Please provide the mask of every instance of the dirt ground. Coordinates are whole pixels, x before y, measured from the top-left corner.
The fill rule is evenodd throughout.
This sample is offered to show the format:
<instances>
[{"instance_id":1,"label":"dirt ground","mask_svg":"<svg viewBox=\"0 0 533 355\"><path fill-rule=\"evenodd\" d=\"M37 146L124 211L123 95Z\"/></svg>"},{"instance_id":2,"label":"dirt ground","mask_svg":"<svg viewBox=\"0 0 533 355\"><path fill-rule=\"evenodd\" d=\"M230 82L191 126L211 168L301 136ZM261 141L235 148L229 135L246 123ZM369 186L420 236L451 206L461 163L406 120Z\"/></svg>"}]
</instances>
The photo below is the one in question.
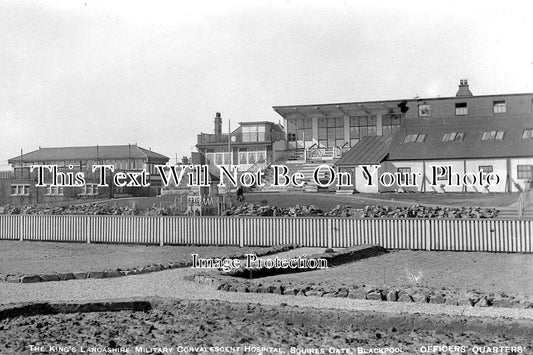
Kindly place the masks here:
<instances>
[{"instance_id":1,"label":"dirt ground","mask_svg":"<svg viewBox=\"0 0 533 355\"><path fill-rule=\"evenodd\" d=\"M509 294L523 294L533 297L533 255L526 254L467 252L406 251L391 251L386 254L335 267L322 270L293 274L273 276L255 280L254 282L281 280L295 285L320 284L338 288L345 286L363 284L377 286L383 285L400 287L413 286L420 286L435 289L443 289L462 291L477 290L489 293L503 292Z\"/></svg>"},{"instance_id":2,"label":"dirt ground","mask_svg":"<svg viewBox=\"0 0 533 355\"><path fill-rule=\"evenodd\" d=\"M143 349L164 348L174 354L199 354L218 353L241 354L324 354L337 353L348 354L375 353L376 349L389 349L388 354L396 353L413 354L425 353L442 354L472 354L488 347L521 347L522 353L533 346L533 323L524 321L518 324L504 319L494 320L442 316L400 315L306 308L287 306L276 307L253 304L237 304L215 301L178 301L168 303L147 312L136 312L130 311L41 315L0 320L0 352L18 354L56 354L58 345L72 353L81 353L92 348L123 349L112 353L149 353ZM427 351L428 346L444 346L456 346L458 351ZM43 350L30 352L30 345ZM506 354L518 354L507 350Z\"/></svg>"},{"instance_id":3,"label":"dirt ground","mask_svg":"<svg viewBox=\"0 0 533 355\"><path fill-rule=\"evenodd\" d=\"M201 257L228 256L256 252L267 249L258 247L243 248L227 246L155 246L114 244L93 244L26 241L12 241L0 240L0 274L39 274L69 272L82 272L112 270L119 268L127 268L147 266L153 264L173 262L192 259L191 254L196 253Z\"/></svg>"}]
</instances>

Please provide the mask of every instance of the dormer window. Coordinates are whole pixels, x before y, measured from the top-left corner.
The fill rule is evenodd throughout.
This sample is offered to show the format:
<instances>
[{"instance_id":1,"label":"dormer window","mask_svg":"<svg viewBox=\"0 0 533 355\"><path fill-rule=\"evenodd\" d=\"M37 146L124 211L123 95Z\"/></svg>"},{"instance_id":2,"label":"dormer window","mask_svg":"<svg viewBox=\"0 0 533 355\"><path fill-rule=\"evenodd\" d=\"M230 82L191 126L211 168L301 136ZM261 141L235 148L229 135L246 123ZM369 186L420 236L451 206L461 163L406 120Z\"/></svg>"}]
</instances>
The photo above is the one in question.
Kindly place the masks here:
<instances>
[{"instance_id":1,"label":"dormer window","mask_svg":"<svg viewBox=\"0 0 533 355\"><path fill-rule=\"evenodd\" d=\"M418 142L420 143L425 141L427 135L425 134L409 134L405 136L403 142L406 143L411 143Z\"/></svg>"},{"instance_id":2,"label":"dormer window","mask_svg":"<svg viewBox=\"0 0 533 355\"><path fill-rule=\"evenodd\" d=\"M481 140L503 140L505 132L506 131L486 131L482 133Z\"/></svg>"},{"instance_id":3,"label":"dormer window","mask_svg":"<svg viewBox=\"0 0 533 355\"><path fill-rule=\"evenodd\" d=\"M454 141L459 142L463 141L463 140L465 133L463 132L448 132L450 133L446 133L442 136L442 140L443 142Z\"/></svg>"},{"instance_id":4,"label":"dormer window","mask_svg":"<svg viewBox=\"0 0 533 355\"><path fill-rule=\"evenodd\" d=\"M418 116L421 117L430 117L431 115L431 105L427 104L422 104L418 105Z\"/></svg>"},{"instance_id":5,"label":"dormer window","mask_svg":"<svg viewBox=\"0 0 533 355\"><path fill-rule=\"evenodd\" d=\"M522 134L522 139L533 139L533 129L525 129Z\"/></svg>"},{"instance_id":6,"label":"dormer window","mask_svg":"<svg viewBox=\"0 0 533 355\"><path fill-rule=\"evenodd\" d=\"M455 103L455 112L456 116L460 116L467 115L468 113L468 109L466 101L461 103Z\"/></svg>"},{"instance_id":7,"label":"dormer window","mask_svg":"<svg viewBox=\"0 0 533 355\"><path fill-rule=\"evenodd\" d=\"M506 101L502 100L498 101L493 101L493 113L506 113Z\"/></svg>"}]
</instances>

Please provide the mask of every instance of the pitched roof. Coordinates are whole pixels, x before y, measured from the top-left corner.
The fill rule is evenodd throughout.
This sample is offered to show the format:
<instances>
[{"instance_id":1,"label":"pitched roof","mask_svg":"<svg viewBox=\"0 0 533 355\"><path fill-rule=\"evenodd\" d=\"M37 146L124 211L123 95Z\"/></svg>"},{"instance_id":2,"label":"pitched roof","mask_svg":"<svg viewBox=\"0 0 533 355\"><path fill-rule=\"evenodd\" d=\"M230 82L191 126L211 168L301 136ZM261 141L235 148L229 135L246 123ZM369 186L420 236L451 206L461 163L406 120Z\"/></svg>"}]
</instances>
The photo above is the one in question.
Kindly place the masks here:
<instances>
[{"instance_id":1,"label":"pitched roof","mask_svg":"<svg viewBox=\"0 0 533 355\"><path fill-rule=\"evenodd\" d=\"M493 158L516 157L533 157L533 139L521 139L524 129L533 128L533 122L530 114L514 115L506 114L501 116L461 117L433 118L429 119L420 118L414 119L405 119L401 127L394 136L390 148L390 154L387 160L416 160L449 159ZM505 131L503 140L481 140L482 133L490 131ZM464 132L464 137L462 141L454 141L442 142L443 134L450 132ZM404 143L404 137L409 134L427 134L425 142Z\"/></svg>"},{"instance_id":2,"label":"pitched roof","mask_svg":"<svg viewBox=\"0 0 533 355\"><path fill-rule=\"evenodd\" d=\"M353 147L349 151L345 152L339 160L338 159L334 166L350 166L372 164L379 164L386 158L389 153L389 147L392 140L392 136L368 136L363 138Z\"/></svg>"},{"instance_id":3,"label":"pitched roof","mask_svg":"<svg viewBox=\"0 0 533 355\"><path fill-rule=\"evenodd\" d=\"M168 161L169 158L161 154L140 147L136 145L113 145L111 146L92 146L70 147L60 147L44 148L9 159L8 162L11 164L22 161L27 162L59 161L80 160L98 160L121 159L150 159L164 161Z\"/></svg>"}]
</instances>

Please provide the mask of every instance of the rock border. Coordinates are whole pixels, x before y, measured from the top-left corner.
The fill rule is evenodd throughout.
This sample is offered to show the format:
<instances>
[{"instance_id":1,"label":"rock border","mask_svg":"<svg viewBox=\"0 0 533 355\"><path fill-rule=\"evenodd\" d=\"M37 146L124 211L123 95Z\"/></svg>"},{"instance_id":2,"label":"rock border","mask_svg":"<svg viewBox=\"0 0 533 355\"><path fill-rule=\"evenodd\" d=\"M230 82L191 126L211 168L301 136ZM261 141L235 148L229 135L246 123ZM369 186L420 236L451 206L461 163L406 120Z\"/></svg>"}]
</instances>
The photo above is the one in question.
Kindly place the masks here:
<instances>
[{"instance_id":1,"label":"rock border","mask_svg":"<svg viewBox=\"0 0 533 355\"><path fill-rule=\"evenodd\" d=\"M9 304L0 306L0 321L10 318L39 315L60 314L69 313L110 312L115 312L127 310L134 311L140 311L145 312L154 309L154 301L149 299L137 298L130 299L105 300L91 301L69 302L36 302Z\"/></svg>"},{"instance_id":2,"label":"rock border","mask_svg":"<svg viewBox=\"0 0 533 355\"><path fill-rule=\"evenodd\" d=\"M153 264L141 267L126 268L124 269L120 268L111 270L107 269L100 271L78 272L55 273L45 274L24 274L20 275L14 274L0 275L0 282L15 283L29 283L74 280L85 279L89 278L96 279L111 278L150 273L169 269L182 268L192 266L192 260L182 260L174 262ZM299 247L297 244L274 246L255 254L258 256L264 256L287 251ZM244 253L239 255L233 255L215 256L212 258L236 258L241 259L246 257Z\"/></svg>"},{"instance_id":3,"label":"rock border","mask_svg":"<svg viewBox=\"0 0 533 355\"><path fill-rule=\"evenodd\" d=\"M218 290L230 292L261 293L272 293L281 295L347 298L366 300L376 300L392 302L421 303L441 304L459 306L486 307L520 308L520 309L533 308L533 301L525 300L504 293L490 294L472 290L462 294L449 290L437 290L420 287L413 288L409 287L405 288L367 285L353 285L349 287L331 288L325 287L319 284L309 284L304 286L294 285L290 283L284 283L278 280L264 283L253 283L241 278L232 277L218 274L214 272L202 272L191 276L191 280L199 284Z\"/></svg>"},{"instance_id":4,"label":"rock border","mask_svg":"<svg viewBox=\"0 0 533 355\"><path fill-rule=\"evenodd\" d=\"M386 249L379 245L371 244L364 244L343 249L340 251L335 251L332 249L327 249L323 252L310 255L305 255L305 259L325 260L328 266L338 266L347 263L353 262L371 257L378 256L388 253ZM246 279L254 278L254 279L284 274L289 274L319 270L316 268L277 268L273 267L269 268L265 267L259 268L247 268L241 265L241 267L225 272L224 275L234 277Z\"/></svg>"}]
</instances>

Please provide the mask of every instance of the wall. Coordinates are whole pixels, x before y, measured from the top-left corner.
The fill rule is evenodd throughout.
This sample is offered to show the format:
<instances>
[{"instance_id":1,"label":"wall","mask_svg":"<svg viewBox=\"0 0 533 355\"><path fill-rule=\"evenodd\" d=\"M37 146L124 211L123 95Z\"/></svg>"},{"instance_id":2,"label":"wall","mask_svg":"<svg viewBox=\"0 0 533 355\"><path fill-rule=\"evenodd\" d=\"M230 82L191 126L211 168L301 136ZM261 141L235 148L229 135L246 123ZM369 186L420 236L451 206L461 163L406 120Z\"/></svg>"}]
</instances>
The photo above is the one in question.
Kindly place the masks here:
<instances>
[{"instance_id":1,"label":"wall","mask_svg":"<svg viewBox=\"0 0 533 355\"><path fill-rule=\"evenodd\" d=\"M405 118L418 118L418 105L426 103L431 105L431 117L435 118L444 117L456 117L455 112L455 102L466 102L468 107L468 115L464 116L457 116L465 119L476 116L497 116L505 117L506 114L493 114L493 101L498 100L505 100L506 104L507 114L532 113L532 104L533 94L527 95L511 95L489 96L458 97L438 99L438 98L433 99L413 100L408 101L407 107L409 108Z\"/></svg>"},{"instance_id":2,"label":"wall","mask_svg":"<svg viewBox=\"0 0 533 355\"><path fill-rule=\"evenodd\" d=\"M421 175L417 178L418 186L411 188L404 188L404 190L411 191L420 191L433 192L477 192L481 193L496 192L506 192L506 186L507 172L505 159L468 159L466 160L444 160L438 161L434 160L425 162L425 175L424 174L424 162L420 161L387 161L382 164L382 172L389 172L394 173L399 168L407 167L411 168L411 173L417 173ZM493 165L493 173L497 174L500 178L499 183L495 183L485 189L486 183L481 184L477 183L470 187L463 187L462 181L460 181L460 186L455 186L456 178L455 174L459 174L461 178L465 171L465 163L466 165L466 172L478 174L479 166L488 165ZM439 166L437 165L452 166L452 185L449 185L449 180L437 180L437 185L431 185L432 181L432 166ZM387 190L395 190L399 187L395 185ZM380 187L380 191L387 191L386 187ZM425 176L425 186L423 186L423 177ZM439 185L444 184L443 190Z\"/></svg>"}]
</instances>

